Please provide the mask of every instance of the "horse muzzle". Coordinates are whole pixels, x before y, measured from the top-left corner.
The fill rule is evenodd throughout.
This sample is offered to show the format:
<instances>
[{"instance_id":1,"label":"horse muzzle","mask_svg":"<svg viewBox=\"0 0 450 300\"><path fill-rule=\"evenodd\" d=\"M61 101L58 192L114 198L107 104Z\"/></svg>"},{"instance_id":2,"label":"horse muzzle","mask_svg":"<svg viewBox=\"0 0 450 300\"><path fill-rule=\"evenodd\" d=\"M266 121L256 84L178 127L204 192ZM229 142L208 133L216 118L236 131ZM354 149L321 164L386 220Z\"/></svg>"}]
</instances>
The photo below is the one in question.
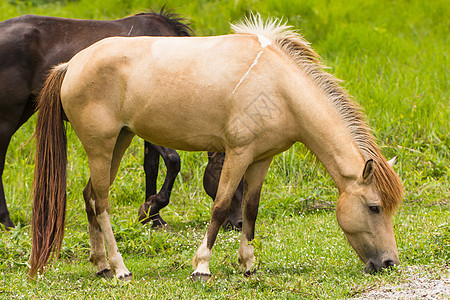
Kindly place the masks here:
<instances>
[{"instance_id":1,"label":"horse muzzle","mask_svg":"<svg viewBox=\"0 0 450 300\"><path fill-rule=\"evenodd\" d=\"M400 262L399 262L398 258L385 258L387 259L379 260L373 259L369 259L366 264L364 270L365 273L373 274L381 271L384 269L388 269L394 267L395 265L399 265Z\"/></svg>"}]
</instances>

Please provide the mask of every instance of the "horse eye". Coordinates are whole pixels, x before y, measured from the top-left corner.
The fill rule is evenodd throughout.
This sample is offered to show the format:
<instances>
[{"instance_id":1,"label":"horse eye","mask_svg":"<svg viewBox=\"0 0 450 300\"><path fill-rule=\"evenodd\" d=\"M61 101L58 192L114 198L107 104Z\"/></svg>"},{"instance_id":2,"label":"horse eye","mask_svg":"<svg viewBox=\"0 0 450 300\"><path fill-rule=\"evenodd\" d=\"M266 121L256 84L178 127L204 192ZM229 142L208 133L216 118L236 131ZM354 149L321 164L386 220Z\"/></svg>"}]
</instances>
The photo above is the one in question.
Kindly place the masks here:
<instances>
[{"instance_id":1,"label":"horse eye","mask_svg":"<svg viewBox=\"0 0 450 300\"><path fill-rule=\"evenodd\" d=\"M380 207L378 206L369 206L369 208L372 212L377 213L381 212L380 211Z\"/></svg>"}]
</instances>

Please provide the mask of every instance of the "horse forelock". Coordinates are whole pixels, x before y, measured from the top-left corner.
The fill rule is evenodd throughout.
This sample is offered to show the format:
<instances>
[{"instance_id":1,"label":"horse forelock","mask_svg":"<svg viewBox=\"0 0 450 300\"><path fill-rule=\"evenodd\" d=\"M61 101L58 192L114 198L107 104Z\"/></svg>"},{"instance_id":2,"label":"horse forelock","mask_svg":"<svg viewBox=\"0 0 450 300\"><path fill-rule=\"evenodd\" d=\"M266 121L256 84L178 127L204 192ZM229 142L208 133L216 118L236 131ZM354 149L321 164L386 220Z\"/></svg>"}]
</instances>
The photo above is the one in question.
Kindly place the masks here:
<instances>
[{"instance_id":1,"label":"horse forelock","mask_svg":"<svg viewBox=\"0 0 450 300\"><path fill-rule=\"evenodd\" d=\"M323 70L327 68L322 62L321 58L310 45L311 44L297 32L280 19L274 18L270 18L264 22L259 13L253 14L236 24L231 24L231 27L235 33L253 34L259 37L267 39L281 51L285 54L302 70L315 81L317 85L322 89L333 106L346 125L365 160L372 159L376 165L374 173L374 183L381 195L383 207L388 211L394 211L401 202L403 195L403 186L398 176L381 153L370 128L367 124L366 117L361 108L352 98L340 84L340 80Z\"/></svg>"}]
</instances>

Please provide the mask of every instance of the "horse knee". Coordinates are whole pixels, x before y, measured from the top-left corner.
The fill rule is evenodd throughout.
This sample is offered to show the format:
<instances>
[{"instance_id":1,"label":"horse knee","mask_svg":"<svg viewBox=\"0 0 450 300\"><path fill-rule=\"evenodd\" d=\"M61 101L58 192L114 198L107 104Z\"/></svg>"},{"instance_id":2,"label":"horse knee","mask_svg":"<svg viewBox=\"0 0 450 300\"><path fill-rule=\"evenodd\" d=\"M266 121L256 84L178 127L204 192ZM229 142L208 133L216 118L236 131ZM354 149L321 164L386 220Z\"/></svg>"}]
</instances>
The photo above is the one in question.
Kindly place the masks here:
<instances>
[{"instance_id":1,"label":"horse knee","mask_svg":"<svg viewBox=\"0 0 450 300\"><path fill-rule=\"evenodd\" d=\"M181 159L178 153L174 150L171 150L167 155L167 159L166 163L169 168L174 172L177 173L180 171L181 167Z\"/></svg>"}]
</instances>

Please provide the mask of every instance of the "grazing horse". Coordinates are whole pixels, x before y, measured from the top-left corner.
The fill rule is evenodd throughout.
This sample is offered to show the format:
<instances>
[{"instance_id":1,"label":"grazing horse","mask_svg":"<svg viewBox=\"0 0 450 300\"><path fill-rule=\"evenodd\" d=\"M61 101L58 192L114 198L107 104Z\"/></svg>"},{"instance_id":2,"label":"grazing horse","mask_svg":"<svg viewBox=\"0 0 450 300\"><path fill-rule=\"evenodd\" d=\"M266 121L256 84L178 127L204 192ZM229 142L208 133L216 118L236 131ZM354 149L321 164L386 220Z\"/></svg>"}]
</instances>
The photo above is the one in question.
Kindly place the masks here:
<instances>
[{"instance_id":1,"label":"grazing horse","mask_svg":"<svg viewBox=\"0 0 450 300\"><path fill-rule=\"evenodd\" d=\"M276 19L265 22L257 15L233 27L235 34L212 37L162 37L110 38L102 40L77 54L69 62L55 67L45 84L39 100L39 112L36 130L37 149L34 185L33 232L30 276L40 273L52 255L59 252L63 237L66 184L66 153L64 115L70 121L87 154L91 175L92 191L89 201L93 214L89 216L89 222L97 221L102 231L90 225L91 245L91 259L99 271L111 269L118 279L127 279L131 277L118 250L110 222L109 189L117 173L122 155L135 135L159 145L181 150L226 152L224 163L209 225L206 234L193 259L194 271L190 278L204 280L210 277L209 264L214 243L228 212L232 198L244 174L242 211L243 220L238 260L247 276L254 271L254 249L250 242L254 239L255 225L262 185L273 156L287 150L297 141L306 145L321 161L338 187L337 219L349 242L364 263L366 272L373 272L399 263L391 216L402 199L403 190L401 182L389 162L383 157L359 108L334 77L324 71L320 58L303 38ZM108 262L103 242L105 240L109 258Z\"/></svg>"},{"instance_id":2,"label":"grazing horse","mask_svg":"<svg viewBox=\"0 0 450 300\"><path fill-rule=\"evenodd\" d=\"M189 36L191 29L176 15L162 9L160 13L142 13L123 19L111 21L80 20L29 15L19 17L0 22L0 221L7 229L14 227L7 208L4 191L2 176L4 168L6 152L12 136L20 126L26 122L35 110L35 100L51 67L60 63L68 61L76 53L90 45L106 37L115 36ZM180 159L176 151L145 142L144 168L146 175L146 189L147 209L145 213L151 217L142 221L153 220L153 226L159 226L167 223L159 216L159 210L168 204L172 186L180 167ZM160 154L168 167L167 175L160 192L156 195L156 181ZM89 192L89 183L85 193Z\"/></svg>"}]
</instances>

